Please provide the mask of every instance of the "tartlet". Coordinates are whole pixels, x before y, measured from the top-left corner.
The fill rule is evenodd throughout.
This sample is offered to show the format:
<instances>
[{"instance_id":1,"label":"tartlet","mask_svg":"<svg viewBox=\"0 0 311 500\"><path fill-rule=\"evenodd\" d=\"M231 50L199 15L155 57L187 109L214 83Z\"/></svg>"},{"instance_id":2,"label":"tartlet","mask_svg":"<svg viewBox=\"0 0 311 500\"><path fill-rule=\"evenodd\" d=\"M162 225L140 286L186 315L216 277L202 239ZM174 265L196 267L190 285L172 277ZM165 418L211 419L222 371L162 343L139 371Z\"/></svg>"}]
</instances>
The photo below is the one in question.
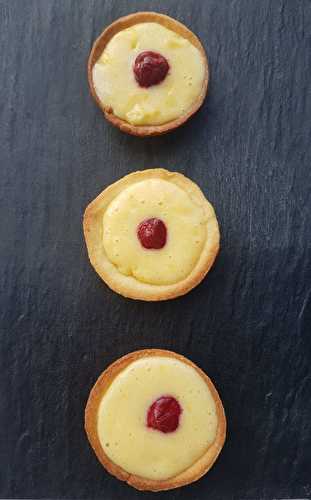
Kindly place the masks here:
<instances>
[{"instance_id":1,"label":"tartlet","mask_svg":"<svg viewBox=\"0 0 311 500\"><path fill-rule=\"evenodd\" d=\"M209 75L207 57L203 47L197 36L185 26L171 17L153 12L138 12L133 14L120 18L107 27L94 43L88 62L88 77L91 94L109 121L123 131L136 136L150 136L163 134L177 128L188 120L201 107L207 92ZM169 67L168 75L164 81L140 92L133 71L134 58L145 51L153 51L156 43L143 40L140 46L136 39L128 39L128 60L122 61L121 67L112 70L112 82L106 83L107 73L102 65L102 77L99 72L98 82L102 82L103 94L102 98L99 84L94 76L98 63L108 64L109 71L109 53L107 59L104 53L109 47L109 43L115 43L115 36L125 33L128 38L132 36L130 32L145 23L149 23L147 31L152 41L156 39L157 33L149 33L152 28L158 27L165 32L159 34L158 52L163 53L168 61ZM188 88L193 94L193 99L185 100L187 107L183 108L183 102L177 94L177 108L182 110L179 115L169 114L165 122L166 115L161 115L162 111L172 109L172 114L176 103L176 95L179 91L186 92ZM153 100L156 86L165 86L165 100L159 109L150 106L148 100L151 94ZM134 93L128 97L132 104L128 109L125 105L125 111L119 112L120 102L130 87ZM110 96L116 86L120 84L121 78L125 78L122 89L113 101L114 105L119 108L115 111L110 101ZM143 113L139 109L141 101L146 98L148 106ZM175 39L166 41L166 32L175 34ZM176 70L176 75L180 76L178 83L174 79L174 66ZM116 51L114 46L111 50L113 57ZM125 50L123 41L121 41L122 50ZM180 61L182 53L185 60ZM186 47L182 46L184 40ZM179 73L184 70L185 74ZM137 96L135 91L137 86Z\"/></svg>"},{"instance_id":2,"label":"tartlet","mask_svg":"<svg viewBox=\"0 0 311 500\"><path fill-rule=\"evenodd\" d=\"M85 428L90 443L98 459L108 472L120 480L137 489L154 491L167 490L183 486L199 479L212 467L224 444L226 433L226 419L221 400L212 382L204 372L188 359L174 352L158 349L147 349L128 354L114 362L101 374L90 393L85 412Z\"/></svg>"},{"instance_id":3,"label":"tartlet","mask_svg":"<svg viewBox=\"0 0 311 500\"><path fill-rule=\"evenodd\" d=\"M168 300L183 295L200 283L211 267L219 250L219 229L214 209L197 185L182 174L158 168L131 173L108 187L88 205L85 211L83 224L86 243L91 264L99 275L112 290L128 298L150 301Z\"/></svg>"}]
</instances>

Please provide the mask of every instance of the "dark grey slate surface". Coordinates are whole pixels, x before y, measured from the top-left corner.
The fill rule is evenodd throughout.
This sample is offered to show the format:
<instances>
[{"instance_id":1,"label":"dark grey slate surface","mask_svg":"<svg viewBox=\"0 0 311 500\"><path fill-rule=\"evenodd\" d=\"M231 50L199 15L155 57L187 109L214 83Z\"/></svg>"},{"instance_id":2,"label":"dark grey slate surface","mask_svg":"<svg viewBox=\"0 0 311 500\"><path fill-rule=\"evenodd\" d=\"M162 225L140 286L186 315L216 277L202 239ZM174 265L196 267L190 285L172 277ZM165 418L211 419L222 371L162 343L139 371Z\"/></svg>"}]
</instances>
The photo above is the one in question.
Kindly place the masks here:
<instances>
[{"instance_id":1,"label":"dark grey slate surface","mask_svg":"<svg viewBox=\"0 0 311 500\"><path fill-rule=\"evenodd\" d=\"M150 498L156 495L138 493L106 474L89 448L83 429L83 411L89 390L104 366L129 350L152 346L173 349L190 357L209 373L221 393L228 417L228 441L216 465L204 479L182 490L157 495L157 499L214 499L311 497L311 379L310 238L311 2L307 0L123 0L0 0L0 160L1 258L0 497L103 498L108 500ZM81 216L86 205L102 188L130 171L157 166L180 170L198 182L215 206L222 230L222 249L214 269L202 285L182 299L166 303L150 304L126 300L109 291L89 266L81 229ZM85 66L91 44L103 27L122 14L145 9L169 13L188 25L200 36L208 52L211 68L210 94L203 109L189 124L169 136L147 140L126 136L107 124L89 96Z\"/></svg>"}]
</instances>

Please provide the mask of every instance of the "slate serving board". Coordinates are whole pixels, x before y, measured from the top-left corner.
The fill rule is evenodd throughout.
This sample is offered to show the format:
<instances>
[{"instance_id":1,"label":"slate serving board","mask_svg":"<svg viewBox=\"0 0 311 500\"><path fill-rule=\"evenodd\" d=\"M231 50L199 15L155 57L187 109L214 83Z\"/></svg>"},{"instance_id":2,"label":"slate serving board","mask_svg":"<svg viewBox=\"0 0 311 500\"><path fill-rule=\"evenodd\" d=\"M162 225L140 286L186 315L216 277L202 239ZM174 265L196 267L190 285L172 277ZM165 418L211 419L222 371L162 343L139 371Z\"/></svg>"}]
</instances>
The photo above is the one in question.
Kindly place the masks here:
<instances>
[{"instance_id":1,"label":"slate serving board","mask_svg":"<svg viewBox=\"0 0 311 500\"><path fill-rule=\"evenodd\" d=\"M0 497L108 499L192 499L286 498L311 497L311 439L310 310L311 106L311 2L307 0L117 0L0 0L0 158L1 258ZM87 443L83 428L83 413L89 390L102 370L116 358L134 349L159 346L185 354L207 371L220 391L228 417L228 440L218 462L206 477L185 489L161 494L139 493L109 476L101 467ZM222 247L215 266L205 281L185 297L165 303L145 303L126 300L108 290L89 265L80 222L86 204L106 186L132 170L158 166L178 170L198 182L215 207L221 227ZM211 69L210 94L201 112L185 126L171 135L144 140L124 135L107 123L89 95L86 77L86 61L93 41L105 25L122 15L140 10L155 10L172 15L190 27L201 38L208 53Z\"/></svg>"}]
</instances>

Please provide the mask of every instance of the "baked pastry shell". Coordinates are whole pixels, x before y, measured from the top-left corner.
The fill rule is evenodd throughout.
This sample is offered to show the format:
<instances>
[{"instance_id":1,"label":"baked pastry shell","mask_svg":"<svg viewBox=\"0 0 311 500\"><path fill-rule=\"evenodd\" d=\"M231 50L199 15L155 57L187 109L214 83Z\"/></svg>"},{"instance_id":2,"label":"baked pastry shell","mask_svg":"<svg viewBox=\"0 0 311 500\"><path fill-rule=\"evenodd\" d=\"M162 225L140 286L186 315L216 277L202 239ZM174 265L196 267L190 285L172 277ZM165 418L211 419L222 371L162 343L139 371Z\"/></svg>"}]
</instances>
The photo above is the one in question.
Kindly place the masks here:
<instances>
[{"instance_id":1,"label":"baked pastry shell","mask_svg":"<svg viewBox=\"0 0 311 500\"><path fill-rule=\"evenodd\" d=\"M88 80L91 93L97 104L104 113L107 120L122 131L132 135L144 137L164 134L177 128L186 122L192 116L196 113L201 106L206 96L208 87L209 73L207 57L204 49L200 41L196 35L184 25L178 21L166 15L153 12L139 12L119 18L107 27L95 41L88 60ZM205 70L204 74L204 78L201 91L188 112L179 117L164 124L158 125L134 125L114 115L112 108L103 104L96 92L93 79L93 68L108 43L115 34L136 24L146 22L155 22L177 33L192 43L201 53Z\"/></svg>"},{"instance_id":2,"label":"baked pastry shell","mask_svg":"<svg viewBox=\"0 0 311 500\"><path fill-rule=\"evenodd\" d=\"M198 186L193 181L179 173L158 168L135 172L126 176L109 186L92 201L87 207L84 214L83 225L85 239L91 264L102 279L111 289L125 297L139 300L152 301L158 301L172 299L185 294L201 282L212 266L218 253L220 236L218 224L214 210ZM104 250L102 240L103 223L102 219L105 211L112 200L124 189L137 182L152 178L157 178L173 182L188 193L190 197L200 204L206 213L207 221L207 238L199 259L194 268L188 276L175 284L165 285L156 285L140 282L136 278L121 274L117 268L107 257Z\"/></svg>"},{"instance_id":3,"label":"baked pastry shell","mask_svg":"<svg viewBox=\"0 0 311 500\"><path fill-rule=\"evenodd\" d=\"M216 460L224 444L226 435L226 419L224 409L221 400L215 387L209 377L197 366L187 358L174 352L160 349L146 349L133 352L122 357L110 365L100 376L91 391L88 400L85 411L85 429L90 443L98 459L107 471L120 480L126 482L131 486L139 490L157 491L174 489L191 483L201 478L212 466ZM119 373L136 360L151 356L158 356L174 358L194 368L207 384L215 403L218 423L215 440L207 449L203 456L188 468L174 477L164 480L158 480L148 479L129 473L111 461L104 451L99 440L97 429L97 418L99 406L103 396Z\"/></svg>"}]
</instances>

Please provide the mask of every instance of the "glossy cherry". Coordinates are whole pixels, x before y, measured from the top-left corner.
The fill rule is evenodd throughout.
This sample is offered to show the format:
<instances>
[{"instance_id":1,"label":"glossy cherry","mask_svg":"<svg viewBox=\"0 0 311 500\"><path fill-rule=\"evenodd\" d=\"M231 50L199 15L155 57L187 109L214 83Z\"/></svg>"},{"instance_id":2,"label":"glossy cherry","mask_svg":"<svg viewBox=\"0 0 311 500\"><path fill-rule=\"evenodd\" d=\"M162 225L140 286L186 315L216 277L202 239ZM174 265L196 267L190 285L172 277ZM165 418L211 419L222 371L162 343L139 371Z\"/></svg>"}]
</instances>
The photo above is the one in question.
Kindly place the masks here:
<instances>
[{"instance_id":1,"label":"glossy cherry","mask_svg":"<svg viewBox=\"0 0 311 500\"><path fill-rule=\"evenodd\" d=\"M182 412L182 408L178 402L174 397L168 395L166 396L162 396L155 400L149 408L147 415L147 426L156 430L166 433L174 432L178 428L180 416Z\"/></svg>"},{"instance_id":2,"label":"glossy cherry","mask_svg":"<svg viewBox=\"0 0 311 500\"><path fill-rule=\"evenodd\" d=\"M157 218L150 218L140 223L137 229L137 235L139 239L142 246L147 249L159 249L163 248L166 243L167 237L167 230L165 225L163 221Z\"/></svg>"},{"instance_id":3,"label":"glossy cherry","mask_svg":"<svg viewBox=\"0 0 311 500\"><path fill-rule=\"evenodd\" d=\"M142 87L149 87L158 84L164 80L168 72L169 68L168 62L165 57L158 53L151 51L144 51L137 56L134 63L133 68L135 78L138 84Z\"/></svg>"}]
</instances>

